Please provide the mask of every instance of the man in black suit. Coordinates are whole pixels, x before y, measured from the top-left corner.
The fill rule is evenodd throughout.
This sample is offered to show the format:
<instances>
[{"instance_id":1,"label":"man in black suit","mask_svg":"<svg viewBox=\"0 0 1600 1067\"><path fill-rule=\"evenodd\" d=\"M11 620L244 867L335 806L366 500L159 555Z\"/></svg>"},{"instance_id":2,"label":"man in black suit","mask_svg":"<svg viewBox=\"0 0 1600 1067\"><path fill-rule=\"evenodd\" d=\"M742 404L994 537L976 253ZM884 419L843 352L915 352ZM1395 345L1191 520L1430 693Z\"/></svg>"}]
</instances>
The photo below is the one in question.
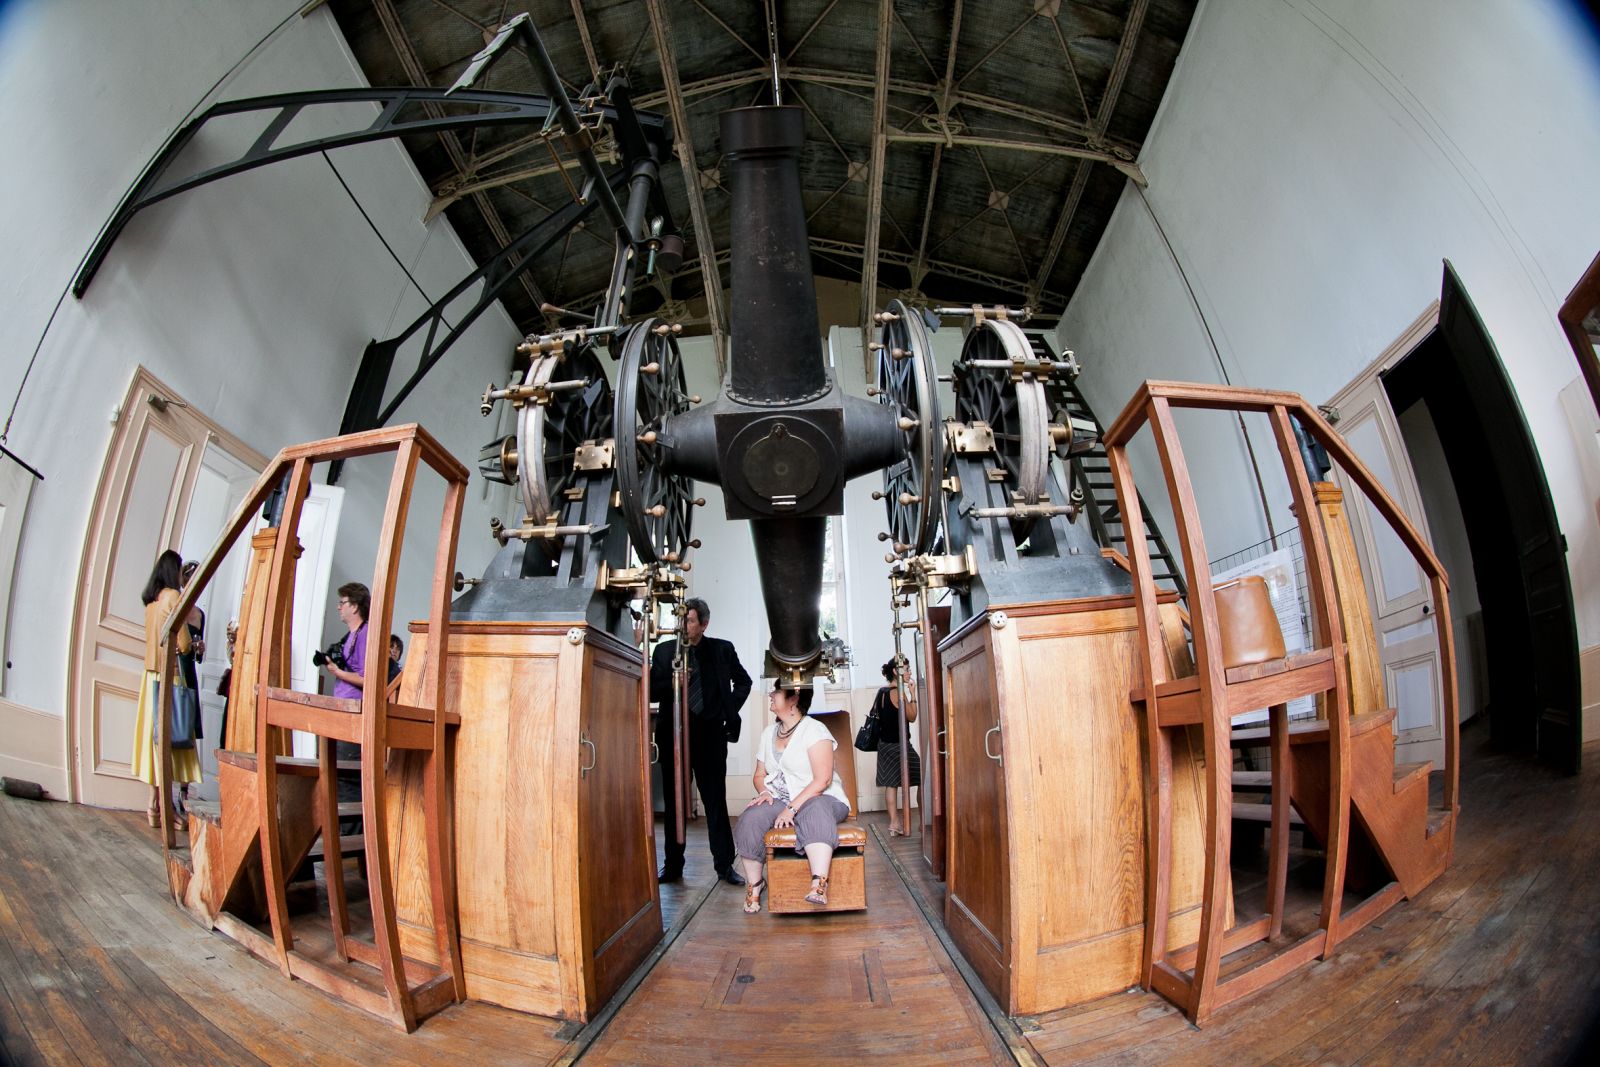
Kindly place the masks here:
<instances>
[{"instance_id":1,"label":"man in black suit","mask_svg":"<svg viewBox=\"0 0 1600 1067\"><path fill-rule=\"evenodd\" d=\"M730 642L703 636L711 614L703 598L687 599L683 634L688 646L689 682L687 727L689 731L690 768L698 785L708 829L710 848L719 878L737 886L745 882L733 867L735 851L726 802L727 743L738 739L742 723L740 713L753 685ZM685 846L675 840L676 800L673 788L672 712L674 704L673 661L677 653L676 639L659 644L651 657L650 698L659 704L656 734L663 774L666 835L663 865L658 876L661 883L682 879Z\"/></svg>"}]
</instances>

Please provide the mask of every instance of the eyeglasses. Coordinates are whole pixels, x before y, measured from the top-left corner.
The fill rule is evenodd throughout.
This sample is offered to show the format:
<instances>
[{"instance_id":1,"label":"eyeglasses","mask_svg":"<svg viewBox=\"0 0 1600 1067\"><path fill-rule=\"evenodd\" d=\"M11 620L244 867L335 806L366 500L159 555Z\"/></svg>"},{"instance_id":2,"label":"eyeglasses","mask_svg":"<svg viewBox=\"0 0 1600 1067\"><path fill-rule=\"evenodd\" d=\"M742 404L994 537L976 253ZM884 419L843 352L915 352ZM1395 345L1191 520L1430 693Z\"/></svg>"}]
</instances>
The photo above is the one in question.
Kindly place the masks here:
<instances>
[{"instance_id":1,"label":"eyeglasses","mask_svg":"<svg viewBox=\"0 0 1600 1067\"><path fill-rule=\"evenodd\" d=\"M353 603L346 598L341 597L338 601L338 606L342 607L345 606L351 606Z\"/></svg>"}]
</instances>

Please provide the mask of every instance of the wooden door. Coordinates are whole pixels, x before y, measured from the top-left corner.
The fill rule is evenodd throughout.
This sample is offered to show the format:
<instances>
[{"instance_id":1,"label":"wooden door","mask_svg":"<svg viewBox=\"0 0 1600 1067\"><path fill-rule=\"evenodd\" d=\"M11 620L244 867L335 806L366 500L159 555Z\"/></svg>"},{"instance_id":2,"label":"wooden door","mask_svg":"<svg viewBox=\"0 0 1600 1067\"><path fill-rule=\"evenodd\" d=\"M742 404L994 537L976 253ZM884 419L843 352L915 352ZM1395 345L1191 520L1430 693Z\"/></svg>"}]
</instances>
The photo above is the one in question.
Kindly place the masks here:
<instances>
[{"instance_id":1,"label":"wooden door","mask_svg":"<svg viewBox=\"0 0 1600 1067\"><path fill-rule=\"evenodd\" d=\"M1333 474L1344 493L1346 509L1365 580L1388 702L1396 710L1397 760L1442 762L1444 756L1441 684L1435 613L1450 606L1435 604L1424 572L1374 506L1341 472ZM1334 400L1340 415L1337 429L1426 540L1432 541L1414 475L1397 420L1379 377L1390 361L1384 358Z\"/></svg>"},{"instance_id":2,"label":"wooden door","mask_svg":"<svg viewBox=\"0 0 1600 1067\"><path fill-rule=\"evenodd\" d=\"M76 590L70 672L73 800L100 806L137 809L148 803L148 788L133 776L130 765L135 714L144 656L144 608L140 595L159 552L182 543L190 505L205 449L212 440L243 461L262 469L266 461L181 400L177 393L139 367L124 401L95 499Z\"/></svg>"},{"instance_id":3,"label":"wooden door","mask_svg":"<svg viewBox=\"0 0 1600 1067\"><path fill-rule=\"evenodd\" d=\"M922 766L919 801L922 832L921 839L922 855L935 876L942 880L946 873L947 817L947 785L945 750L945 727L943 711L943 674L937 649L949 632L951 609L947 606L928 606L920 642L916 646L916 675L921 696L920 743Z\"/></svg>"},{"instance_id":4,"label":"wooden door","mask_svg":"<svg viewBox=\"0 0 1600 1067\"><path fill-rule=\"evenodd\" d=\"M653 819L648 815L649 780L647 724L638 707L639 664L637 654L591 629L587 633L579 743L578 836L585 1017L590 1018L606 1003L662 935L654 850Z\"/></svg>"},{"instance_id":5,"label":"wooden door","mask_svg":"<svg viewBox=\"0 0 1600 1067\"><path fill-rule=\"evenodd\" d=\"M948 822L946 924L955 941L1002 1005L1009 1003L1011 937L1008 820L1003 768L1000 759L999 707L992 647L986 622L981 622L945 651L944 702L948 753L946 810Z\"/></svg>"}]
</instances>

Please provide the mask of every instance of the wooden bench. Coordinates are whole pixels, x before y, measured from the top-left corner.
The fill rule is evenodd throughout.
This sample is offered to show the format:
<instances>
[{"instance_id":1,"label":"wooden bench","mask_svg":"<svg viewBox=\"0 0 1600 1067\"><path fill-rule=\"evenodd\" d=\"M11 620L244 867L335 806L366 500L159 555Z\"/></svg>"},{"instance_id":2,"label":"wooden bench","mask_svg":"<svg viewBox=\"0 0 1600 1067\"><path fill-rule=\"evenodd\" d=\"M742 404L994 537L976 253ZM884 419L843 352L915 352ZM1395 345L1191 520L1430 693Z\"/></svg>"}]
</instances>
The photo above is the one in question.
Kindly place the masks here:
<instances>
[{"instance_id":1,"label":"wooden bench","mask_svg":"<svg viewBox=\"0 0 1600 1067\"><path fill-rule=\"evenodd\" d=\"M811 889L810 865L804 856L795 851L796 835L793 828L769 830L764 837L767 865L767 909L774 914L812 913L863 910L867 908L865 870L866 830L848 819L838 827L839 847L832 859L829 873L828 904L824 906L813 905L804 899ZM814 711L811 717L824 724L836 742L835 770L851 803L849 819L856 815L856 773L853 743L854 735L848 710Z\"/></svg>"}]
</instances>

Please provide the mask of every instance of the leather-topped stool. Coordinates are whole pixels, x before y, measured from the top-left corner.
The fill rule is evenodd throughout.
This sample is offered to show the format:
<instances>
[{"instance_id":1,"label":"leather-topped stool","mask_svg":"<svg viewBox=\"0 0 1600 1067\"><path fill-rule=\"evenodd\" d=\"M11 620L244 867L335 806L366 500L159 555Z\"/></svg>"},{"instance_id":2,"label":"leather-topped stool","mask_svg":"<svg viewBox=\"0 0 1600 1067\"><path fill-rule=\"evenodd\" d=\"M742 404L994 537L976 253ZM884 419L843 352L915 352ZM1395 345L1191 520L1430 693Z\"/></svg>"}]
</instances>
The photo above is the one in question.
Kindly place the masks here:
<instances>
[{"instance_id":1,"label":"leather-topped stool","mask_svg":"<svg viewBox=\"0 0 1600 1067\"><path fill-rule=\"evenodd\" d=\"M793 828L769 830L765 835L767 870L768 910L776 914L865 910L867 906L865 886L865 854L867 835L865 828L847 821L838 826L839 846L833 856L829 874L828 904L822 907L804 900L811 887L811 874L807 859L795 851L796 835Z\"/></svg>"}]
</instances>

